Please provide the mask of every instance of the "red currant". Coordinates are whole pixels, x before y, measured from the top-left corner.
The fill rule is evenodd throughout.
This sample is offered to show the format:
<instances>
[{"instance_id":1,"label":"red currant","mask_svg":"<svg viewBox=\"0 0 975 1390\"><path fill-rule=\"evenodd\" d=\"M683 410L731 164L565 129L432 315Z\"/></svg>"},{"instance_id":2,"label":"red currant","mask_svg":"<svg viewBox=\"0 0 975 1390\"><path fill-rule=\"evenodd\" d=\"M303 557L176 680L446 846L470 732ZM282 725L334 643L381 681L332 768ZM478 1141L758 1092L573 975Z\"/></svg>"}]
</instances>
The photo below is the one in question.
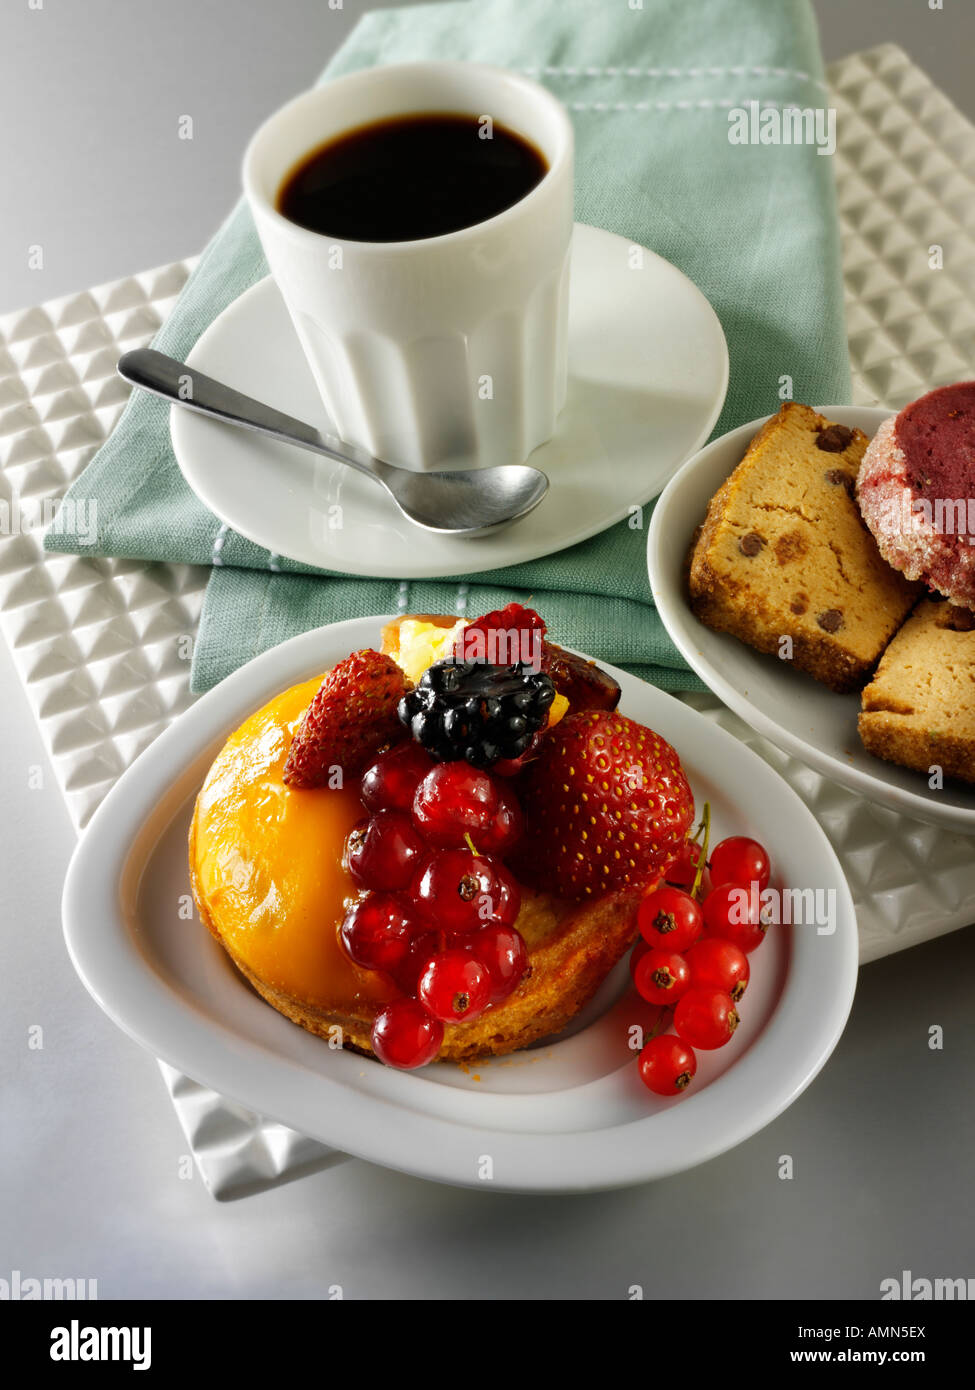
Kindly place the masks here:
<instances>
[{"instance_id":1,"label":"red currant","mask_svg":"<svg viewBox=\"0 0 975 1390\"><path fill-rule=\"evenodd\" d=\"M718 1049L729 1041L740 1020L732 1000L725 992L707 987L691 987L678 1002L674 1014L674 1028L679 1037L691 1047L706 1050Z\"/></svg>"},{"instance_id":2,"label":"red currant","mask_svg":"<svg viewBox=\"0 0 975 1390\"><path fill-rule=\"evenodd\" d=\"M376 1017L372 1031L372 1048L379 1060L387 1065L403 1069L412 1069L426 1065L437 1055L443 1039L443 1024L432 1016L424 1006L415 1000L403 998L392 1001Z\"/></svg>"},{"instance_id":3,"label":"red currant","mask_svg":"<svg viewBox=\"0 0 975 1390\"><path fill-rule=\"evenodd\" d=\"M629 967L631 975L635 984L635 976L636 968L642 958L651 948L641 935L637 939L631 951L629 962Z\"/></svg>"},{"instance_id":4,"label":"red currant","mask_svg":"<svg viewBox=\"0 0 975 1390\"><path fill-rule=\"evenodd\" d=\"M420 745L411 740L399 744L381 754L362 776L360 788L361 799L370 811L387 809L410 813L417 786L435 764Z\"/></svg>"},{"instance_id":5,"label":"red currant","mask_svg":"<svg viewBox=\"0 0 975 1390\"><path fill-rule=\"evenodd\" d=\"M528 967L528 952L523 937L514 927L497 924L493 924L482 928L469 938L469 950L488 970L491 982L491 1003L497 1003L511 995L523 978Z\"/></svg>"},{"instance_id":6,"label":"red currant","mask_svg":"<svg viewBox=\"0 0 975 1390\"><path fill-rule=\"evenodd\" d=\"M656 1094L667 1097L678 1095L687 1087L695 1075L697 1067L696 1057L692 1049L673 1034L663 1034L649 1040L641 1051L638 1064L641 1078L646 1086Z\"/></svg>"},{"instance_id":7,"label":"red currant","mask_svg":"<svg viewBox=\"0 0 975 1390\"><path fill-rule=\"evenodd\" d=\"M731 941L715 937L707 937L691 947L686 956L692 983L696 987L709 987L727 992L736 1004L744 993L750 977L750 969L747 957L741 949Z\"/></svg>"},{"instance_id":8,"label":"red currant","mask_svg":"<svg viewBox=\"0 0 975 1390\"><path fill-rule=\"evenodd\" d=\"M723 884L712 889L702 905L705 922L705 936L729 940L747 954L763 942L768 923L763 918L759 893L736 884Z\"/></svg>"},{"instance_id":9,"label":"red currant","mask_svg":"<svg viewBox=\"0 0 975 1390\"><path fill-rule=\"evenodd\" d=\"M764 847L755 840L741 836L733 836L721 841L711 852L709 862L713 883L717 885L729 883L750 887L753 883L757 883L759 892L768 886L771 872L770 859Z\"/></svg>"},{"instance_id":10,"label":"red currant","mask_svg":"<svg viewBox=\"0 0 975 1390\"><path fill-rule=\"evenodd\" d=\"M376 890L394 891L408 886L427 851L410 818L401 811L380 810L371 819L363 821L352 830L346 844L346 860L351 876L360 887Z\"/></svg>"},{"instance_id":11,"label":"red currant","mask_svg":"<svg viewBox=\"0 0 975 1390\"><path fill-rule=\"evenodd\" d=\"M491 990L491 977L486 965L462 948L448 948L431 960L421 975L418 984L418 997L434 1017L444 1022L455 1023L473 1020L485 1010L490 1002Z\"/></svg>"},{"instance_id":12,"label":"red currant","mask_svg":"<svg viewBox=\"0 0 975 1390\"><path fill-rule=\"evenodd\" d=\"M703 931L704 919L699 904L680 888L665 885L654 890L643 899L638 910L638 923L642 937L651 946L676 952L683 952L699 938Z\"/></svg>"},{"instance_id":13,"label":"red currant","mask_svg":"<svg viewBox=\"0 0 975 1390\"><path fill-rule=\"evenodd\" d=\"M469 850L445 850L433 855L415 879L411 891L412 900L423 917L448 934L471 933L493 922L510 927L515 923L520 909L520 890L514 878L500 861L472 854Z\"/></svg>"},{"instance_id":14,"label":"red currant","mask_svg":"<svg viewBox=\"0 0 975 1390\"><path fill-rule=\"evenodd\" d=\"M439 848L458 848L465 845L468 835L480 853L504 854L512 848L522 834L523 822L520 805L511 786L462 761L438 764L426 775L416 790L412 811L415 826L429 843Z\"/></svg>"},{"instance_id":15,"label":"red currant","mask_svg":"<svg viewBox=\"0 0 975 1390\"><path fill-rule=\"evenodd\" d=\"M514 791L511 787L501 784L498 797L498 806L490 825L479 833L477 840L473 841L480 853L504 857L515 846L522 836L524 828L523 815L520 804Z\"/></svg>"},{"instance_id":16,"label":"red currant","mask_svg":"<svg viewBox=\"0 0 975 1390\"><path fill-rule=\"evenodd\" d=\"M347 912L340 929L341 939L352 961L367 969L392 972L402 965L408 954L413 938L422 928L413 912L397 898L387 893L371 893L360 899Z\"/></svg>"},{"instance_id":17,"label":"red currant","mask_svg":"<svg viewBox=\"0 0 975 1390\"><path fill-rule=\"evenodd\" d=\"M665 878L668 883L685 888L690 888L693 883L701 857L702 851L701 844L688 840L683 845L676 858L666 871Z\"/></svg>"},{"instance_id":18,"label":"red currant","mask_svg":"<svg viewBox=\"0 0 975 1390\"><path fill-rule=\"evenodd\" d=\"M681 955L661 950L649 949L641 958L634 969L633 978L637 991L646 1002L672 1007L690 986L690 973L686 962Z\"/></svg>"},{"instance_id":19,"label":"red currant","mask_svg":"<svg viewBox=\"0 0 975 1390\"><path fill-rule=\"evenodd\" d=\"M420 975L440 948L441 942L440 934L433 930L420 930L412 937L403 960L389 972L397 986L406 996L416 996Z\"/></svg>"}]
</instances>

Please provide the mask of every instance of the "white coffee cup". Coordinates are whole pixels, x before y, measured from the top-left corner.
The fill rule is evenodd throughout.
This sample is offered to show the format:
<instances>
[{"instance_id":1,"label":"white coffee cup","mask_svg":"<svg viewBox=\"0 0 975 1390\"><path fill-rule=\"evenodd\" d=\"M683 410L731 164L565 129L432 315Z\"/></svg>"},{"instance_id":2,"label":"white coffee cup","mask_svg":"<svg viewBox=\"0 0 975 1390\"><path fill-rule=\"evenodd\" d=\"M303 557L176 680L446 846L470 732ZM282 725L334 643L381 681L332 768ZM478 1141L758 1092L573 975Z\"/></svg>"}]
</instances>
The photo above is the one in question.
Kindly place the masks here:
<instances>
[{"instance_id":1,"label":"white coffee cup","mask_svg":"<svg viewBox=\"0 0 975 1390\"><path fill-rule=\"evenodd\" d=\"M244 157L244 188L269 265L287 306L330 418L341 436L382 458L418 470L520 463L552 434L566 391L568 265L573 219L573 131L566 110L545 88L513 72L478 64L421 62L363 70L304 93L273 114L252 138ZM547 173L520 201L483 222L444 235L400 242L366 242L332 238L299 226L277 212L276 199L286 176L304 157L336 135L397 115L426 112L486 115L531 141L547 160Z\"/></svg>"}]
</instances>

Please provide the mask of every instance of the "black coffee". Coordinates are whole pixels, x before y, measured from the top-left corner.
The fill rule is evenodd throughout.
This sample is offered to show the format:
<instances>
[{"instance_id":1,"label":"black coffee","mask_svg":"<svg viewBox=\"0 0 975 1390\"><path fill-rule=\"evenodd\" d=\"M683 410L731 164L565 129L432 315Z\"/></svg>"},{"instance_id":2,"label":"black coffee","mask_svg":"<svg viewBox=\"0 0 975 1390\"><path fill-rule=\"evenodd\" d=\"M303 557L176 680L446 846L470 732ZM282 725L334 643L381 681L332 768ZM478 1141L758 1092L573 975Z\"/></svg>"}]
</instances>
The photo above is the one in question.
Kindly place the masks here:
<instances>
[{"instance_id":1,"label":"black coffee","mask_svg":"<svg viewBox=\"0 0 975 1390\"><path fill-rule=\"evenodd\" d=\"M544 156L522 136L494 121L489 138L484 138L482 120L474 116L440 113L396 117L354 129L313 150L286 176L277 196L277 209L288 219L305 228L337 239L388 242L434 237L482 222L516 203L541 181L548 167Z\"/></svg>"}]
</instances>

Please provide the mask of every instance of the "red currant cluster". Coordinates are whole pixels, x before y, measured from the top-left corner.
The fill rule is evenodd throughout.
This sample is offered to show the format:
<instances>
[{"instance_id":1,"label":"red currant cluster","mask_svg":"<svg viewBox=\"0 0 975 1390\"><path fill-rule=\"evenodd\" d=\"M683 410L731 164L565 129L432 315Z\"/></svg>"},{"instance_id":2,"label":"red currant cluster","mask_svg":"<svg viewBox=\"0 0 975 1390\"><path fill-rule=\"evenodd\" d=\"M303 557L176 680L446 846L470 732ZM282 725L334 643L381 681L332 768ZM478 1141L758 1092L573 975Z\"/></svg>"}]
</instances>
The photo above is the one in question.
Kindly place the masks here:
<instances>
[{"instance_id":1,"label":"red currant cluster","mask_svg":"<svg viewBox=\"0 0 975 1390\"><path fill-rule=\"evenodd\" d=\"M432 1061L441 1047L445 1023L469 1022L515 991L527 967L527 947L514 925L520 909L520 889L502 860L523 834L522 812L512 785L462 761L435 763L417 743L407 741L383 753L363 775L360 792L369 816L351 831L345 852L349 874L364 893L346 913L340 936L351 959L364 968L386 972L405 995L392 1001L376 1016L372 1036L373 1052L386 1064L409 1070Z\"/></svg>"},{"instance_id":2,"label":"red currant cluster","mask_svg":"<svg viewBox=\"0 0 975 1390\"><path fill-rule=\"evenodd\" d=\"M696 894L704 879L706 849L689 841L680 858L668 872L668 883L650 892L641 903L638 916L640 936L631 956L631 971L637 992L648 1002L673 1008L673 1031L655 1036L642 1048L639 1060L640 1075L651 1092L671 1097L685 1090L696 1073L695 1049L714 1050L728 1043L739 1022L736 1006L747 988L750 972L748 956L764 939L766 927L761 915L760 894L768 884L772 867L767 852L757 841L736 835L720 842L706 861L713 885L699 903Z\"/></svg>"}]
</instances>

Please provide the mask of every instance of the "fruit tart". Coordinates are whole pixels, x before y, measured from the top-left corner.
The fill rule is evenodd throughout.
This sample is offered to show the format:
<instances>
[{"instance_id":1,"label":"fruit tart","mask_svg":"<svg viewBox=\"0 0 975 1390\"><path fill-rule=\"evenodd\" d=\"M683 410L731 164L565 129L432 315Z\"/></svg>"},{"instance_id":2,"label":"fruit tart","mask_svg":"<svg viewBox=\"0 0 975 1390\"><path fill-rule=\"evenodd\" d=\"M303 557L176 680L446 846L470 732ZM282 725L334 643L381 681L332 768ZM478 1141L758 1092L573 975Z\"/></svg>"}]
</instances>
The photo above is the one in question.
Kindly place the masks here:
<instances>
[{"instance_id":1,"label":"fruit tart","mask_svg":"<svg viewBox=\"0 0 975 1390\"><path fill-rule=\"evenodd\" d=\"M201 918L245 978L273 1008L334 1046L350 1047L407 1070L437 1059L463 1061L514 1051L564 1029L637 937L639 903L685 849L694 813L692 794L676 753L661 737L618 711L619 687L607 673L549 641L544 620L533 610L514 604L471 622L431 615L406 616L385 626L380 649L353 652L328 673L280 693L232 734L213 763L196 802L190 833L190 878Z\"/></svg>"}]
</instances>

